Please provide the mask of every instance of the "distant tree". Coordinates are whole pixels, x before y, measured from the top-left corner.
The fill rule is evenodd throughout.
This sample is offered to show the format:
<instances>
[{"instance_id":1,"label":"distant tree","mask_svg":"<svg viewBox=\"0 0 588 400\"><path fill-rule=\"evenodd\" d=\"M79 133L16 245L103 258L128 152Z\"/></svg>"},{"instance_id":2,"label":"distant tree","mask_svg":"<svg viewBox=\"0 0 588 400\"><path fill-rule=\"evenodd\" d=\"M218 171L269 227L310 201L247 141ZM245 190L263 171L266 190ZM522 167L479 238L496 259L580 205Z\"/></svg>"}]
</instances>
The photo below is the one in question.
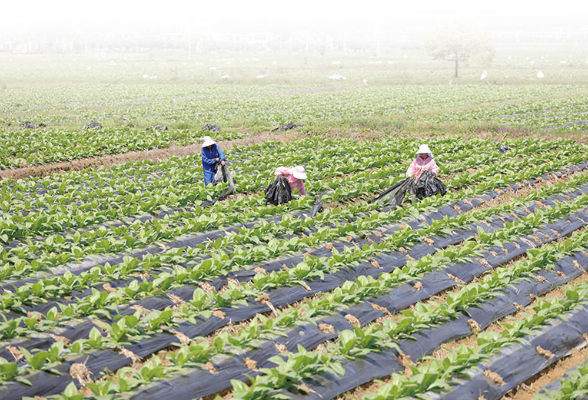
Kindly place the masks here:
<instances>
[{"instance_id":1,"label":"distant tree","mask_svg":"<svg viewBox=\"0 0 588 400\"><path fill-rule=\"evenodd\" d=\"M460 62L465 62L475 56L486 62L491 62L494 56L495 52L494 48L490 42L489 33L473 28L455 25L454 26L439 28L434 31L426 38L425 47L429 55L437 59L443 59L455 62L455 77L457 78L459 74L459 66Z\"/></svg>"}]
</instances>

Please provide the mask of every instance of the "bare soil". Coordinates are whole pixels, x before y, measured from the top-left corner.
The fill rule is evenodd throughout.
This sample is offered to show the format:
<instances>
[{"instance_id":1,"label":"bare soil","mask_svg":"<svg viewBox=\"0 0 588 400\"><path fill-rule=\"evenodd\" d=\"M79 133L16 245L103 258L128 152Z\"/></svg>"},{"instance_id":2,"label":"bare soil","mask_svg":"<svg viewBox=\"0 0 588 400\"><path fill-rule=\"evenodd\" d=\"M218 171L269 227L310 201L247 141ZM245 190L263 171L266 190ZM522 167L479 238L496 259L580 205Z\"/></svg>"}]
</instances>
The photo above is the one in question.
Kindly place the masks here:
<instances>
[{"instance_id":1,"label":"bare soil","mask_svg":"<svg viewBox=\"0 0 588 400\"><path fill-rule=\"evenodd\" d=\"M533 377L524 383L515 388L504 397L505 400L532 400L535 395L541 390L541 388L556 380L561 378L568 370L582 364L588 358L588 347L584 347L583 349L573 349L571 355L560 360L549 367L540 374Z\"/></svg>"}]
</instances>

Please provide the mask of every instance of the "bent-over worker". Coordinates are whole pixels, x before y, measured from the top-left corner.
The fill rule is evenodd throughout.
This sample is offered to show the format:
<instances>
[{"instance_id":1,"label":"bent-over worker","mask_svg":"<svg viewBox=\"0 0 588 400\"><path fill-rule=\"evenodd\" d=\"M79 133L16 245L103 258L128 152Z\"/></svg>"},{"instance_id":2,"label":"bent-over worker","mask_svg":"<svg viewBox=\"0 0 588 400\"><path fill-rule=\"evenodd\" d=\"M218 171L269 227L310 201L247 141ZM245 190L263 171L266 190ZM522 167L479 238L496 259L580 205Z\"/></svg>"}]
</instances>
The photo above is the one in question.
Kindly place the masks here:
<instances>
[{"instance_id":1,"label":"bent-over worker","mask_svg":"<svg viewBox=\"0 0 588 400\"><path fill-rule=\"evenodd\" d=\"M288 181L292 194L294 189L298 189L299 193L304 196L308 195L305 189L303 180L307 178L304 167L298 166L293 168L283 167L276 168L275 175L277 177L281 175L285 177Z\"/></svg>"},{"instance_id":2,"label":"bent-over worker","mask_svg":"<svg viewBox=\"0 0 588 400\"><path fill-rule=\"evenodd\" d=\"M202 161L204 176L205 185L211 184L214 179L216 171L215 170L215 165L218 163L223 166L225 165L226 158L224 153L212 138L208 136L206 136L202 145Z\"/></svg>"},{"instance_id":3,"label":"bent-over worker","mask_svg":"<svg viewBox=\"0 0 588 400\"><path fill-rule=\"evenodd\" d=\"M414 177L415 181L419 179L422 173L426 170L430 170L437 176L439 172L439 168L433 158L433 155L427 144L420 146L417 152L417 157L411 164L408 169L406 173L406 177Z\"/></svg>"}]
</instances>

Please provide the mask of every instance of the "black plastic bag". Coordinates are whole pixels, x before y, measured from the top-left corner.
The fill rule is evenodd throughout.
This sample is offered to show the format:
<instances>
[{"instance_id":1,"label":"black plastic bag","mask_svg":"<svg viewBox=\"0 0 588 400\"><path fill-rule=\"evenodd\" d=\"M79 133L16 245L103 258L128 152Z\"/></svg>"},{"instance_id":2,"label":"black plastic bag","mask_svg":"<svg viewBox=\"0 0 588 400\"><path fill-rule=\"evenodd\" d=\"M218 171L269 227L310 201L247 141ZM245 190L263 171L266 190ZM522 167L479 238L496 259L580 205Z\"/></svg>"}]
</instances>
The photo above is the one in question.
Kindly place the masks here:
<instances>
[{"instance_id":1,"label":"black plastic bag","mask_svg":"<svg viewBox=\"0 0 588 400\"><path fill-rule=\"evenodd\" d=\"M373 200L382 203L389 201L389 206L393 208L401 205L404 200L407 191L413 193L414 179L410 177L398 182L390 188L385 191Z\"/></svg>"},{"instance_id":2,"label":"black plastic bag","mask_svg":"<svg viewBox=\"0 0 588 400\"><path fill-rule=\"evenodd\" d=\"M226 165L222 165L218 162L215 166L216 173L212 183L214 187L215 186L220 183L227 182L231 183L234 182L232 175Z\"/></svg>"},{"instance_id":3,"label":"black plastic bag","mask_svg":"<svg viewBox=\"0 0 588 400\"><path fill-rule=\"evenodd\" d=\"M83 127L83 129L95 129L93 128L103 129L103 127L100 123L96 121L93 121Z\"/></svg>"},{"instance_id":4,"label":"black plastic bag","mask_svg":"<svg viewBox=\"0 0 588 400\"><path fill-rule=\"evenodd\" d=\"M311 218L313 218L321 211L323 207L323 203L319 196L315 196L315 204L311 210L310 215Z\"/></svg>"},{"instance_id":5,"label":"black plastic bag","mask_svg":"<svg viewBox=\"0 0 588 400\"><path fill-rule=\"evenodd\" d=\"M437 177L432 171L426 169L422 174L414 186L414 193L415 197L419 200L426 197L430 197L439 194L442 196L444 196L447 190L445 185Z\"/></svg>"},{"instance_id":6,"label":"black plastic bag","mask_svg":"<svg viewBox=\"0 0 588 400\"><path fill-rule=\"evenodd\" d=\"M280 175L266 188L264 192L267 203L275 205L279 205L289 203L292 199L292 195L291 191L290 186L285 176Z\"/></svg>"},{"instance_id":7,"label":"black plastic bag","mask_svg":"<svg viewBox=\"0 0 588 400\"><path fill-rule=\"evenodd\" d=\"M504 145L504 144L499 147L499 151L504 154L505 153L509 150L511 149L508 145Z\"/></svg>"},{"instance_id":8,"label":"black plastic bag","mask_svg":"<svg viewBox=\"0 0 588 400\"><path fill-rule=\"evenodd\" d=\"M279 130L283 130L282 131L293 129L298 127L302 127L304 125L299 125L292 123L294 122L289 122L288 124L281 126L272 130L272 132Z\"/></svg>"},{"instance_id":9,"label":"black plastic bag","mask_svg":"<svg viewBox=\"0 0 588 400\"><path fill-rule=\"evenodd\" d=\"M220 126L214 124L210 124L206 123L202 128L203 131L214 132L220 132L221 129Z\"/></svg>"}]
</instances>

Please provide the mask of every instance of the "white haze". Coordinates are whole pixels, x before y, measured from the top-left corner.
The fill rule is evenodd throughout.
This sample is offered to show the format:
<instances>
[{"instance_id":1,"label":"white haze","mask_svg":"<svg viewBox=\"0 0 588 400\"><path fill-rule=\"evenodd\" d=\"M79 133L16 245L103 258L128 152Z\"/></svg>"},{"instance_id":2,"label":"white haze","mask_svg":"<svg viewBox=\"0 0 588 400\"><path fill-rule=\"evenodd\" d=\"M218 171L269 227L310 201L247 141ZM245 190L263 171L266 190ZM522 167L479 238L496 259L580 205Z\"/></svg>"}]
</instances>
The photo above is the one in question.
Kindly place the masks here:
<instances>
[{"instance_id":1,"label":"white haze","mask_svg":"<svg viewBox=\"0 0 588 400\"><path fill-rule=\"evenodd\" d=\"M573 31L588 32L588 24L585 19L588 11L588 0L531 1L527 0L400 0L329 1L313 0L241 0L237 1L199 0L186 1L170 0L161 1L111 0L94 1L72 0L52 0L16 1L4 0L0 10L0 35L21 34L35 35L56 34L101 34L147 30L153 32L186 32L213 31L221 33L303 30L324 31L362 31L395 30L406 31L427 29L454 22L459 22L480 27L490 31Z\"/></svg>"}]
</instances>

